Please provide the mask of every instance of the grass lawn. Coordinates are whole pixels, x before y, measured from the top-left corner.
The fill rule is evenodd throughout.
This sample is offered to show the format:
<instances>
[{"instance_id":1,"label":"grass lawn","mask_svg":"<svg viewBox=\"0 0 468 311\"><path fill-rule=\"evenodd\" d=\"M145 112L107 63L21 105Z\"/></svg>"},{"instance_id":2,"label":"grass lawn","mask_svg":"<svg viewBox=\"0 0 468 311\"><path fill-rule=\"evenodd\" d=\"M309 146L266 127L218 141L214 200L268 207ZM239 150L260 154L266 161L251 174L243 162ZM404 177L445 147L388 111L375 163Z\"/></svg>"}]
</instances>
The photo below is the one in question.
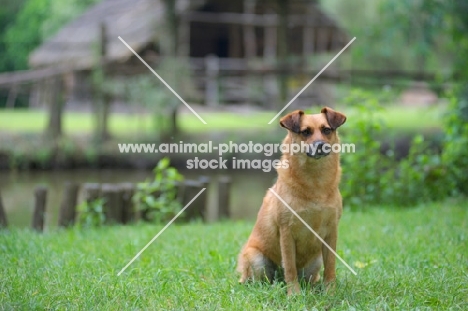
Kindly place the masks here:
<instances>
[{"instance_id":1,"label":"grass lawn","mask_svg":"<svg viewBox=\"0 0 468 311\"><path fill-rule=\"evenodd\" d=\"M382 208L359 211L345 211L341 222L338 252L358 273L357 277L350 273L344 265L337 261L337 284L334 296L317 290L313 293L304 287L302 295L287 298L284 284L278 283L273 285L259 284L244 286L237 284L238 277L235 271L237 253L249 234L252 224L227 222L209 225L195 224L170 226L119 278L116 273L162 228L147 225L110 227L88 230L75 229L37 234L26 230L14 229L0 232L0 310L244 310L408 310L412 309L425 310L436 309L468 310L468 233L468 209L463 201L447 201L442 203L403 209Z\"/></svg>"},{"instance_id":2,"label":"grass lawn","mask_svg":"<svg viewBox=\"0 0 468 311\"><path fill-rule=\"evenodd\" d=\"M191 114L181 114L179 120L179 124L184 131L195 132L213 131L213 129L267 129L272 126L267 123L276 115L275 111L269 112L259 112L247 114L222 112L218 113L200 113L201 117L206 121L207 125L202 124L197 117ZM396 128L417 128L440 127L442 122L442 111L440 107L424 108L393 106L378 114L388 126ZM28 133L41 132L47 124L47 117L46 112L25 110L0 110L0 131L21 132ZM112 134L123 135L130 133L149 132L153 131L153 121L151 115L136 115L112 114L110 118L110 129ZM91 133L94 127L94 116L88 113L75 113L64 113L64 130L66 134L81 133ZM347 126L352 126L353 118L349 118ZM346 114L352 113L351 109L345 110Z\"/></svg>"}]
</instances>

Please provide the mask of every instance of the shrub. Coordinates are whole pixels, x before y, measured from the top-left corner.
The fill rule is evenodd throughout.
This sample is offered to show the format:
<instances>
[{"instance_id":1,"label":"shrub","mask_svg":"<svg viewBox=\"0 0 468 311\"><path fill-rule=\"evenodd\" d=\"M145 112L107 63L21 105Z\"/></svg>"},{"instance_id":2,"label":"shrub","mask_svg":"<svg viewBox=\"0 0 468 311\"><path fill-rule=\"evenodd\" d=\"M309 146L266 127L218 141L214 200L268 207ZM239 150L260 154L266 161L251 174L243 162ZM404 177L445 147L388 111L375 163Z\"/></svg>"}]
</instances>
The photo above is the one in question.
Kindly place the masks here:
<instances>
[{"instance_id":1,"label":"shrub","mask_svg":"<svg viewBox=\"0 0 468 311\"><path fill-rule=\"evenodd\" d=\"M449 169L454 166L443 162L440 154L430 148L422 135L415 136L413 140L407 157L397 162L391 151L382 155L380 140L383 134L387 132L385 125L375 117L374 112L382 109L379 104L377 99L367 92L360 90L354 90L346 100L346 104L354 106L360 117L356 119L355 126L342 136L348 142L356 143L356 152L343 157L343 174L342 193L345 204L356 206L381 204L392 205L413 205L423 202L443 199L449 195L451 187ZM458 154L461 150L454 147L452 153ZM466 157L457 161L468 161ZM459 178L468 178L461 174ZM467 154L466 149L462 149Z\"/></svg>"},{"instance_id":2,"label":"shrub","mask_svg":"<svg viewBox=\"0 0 468 311\"><path fill-rule=\"evenodd\" d=\"M183 179L182 175L174 168L170 166L170 160L167 158L162 158L154 169L154 179L151 181L148 180L144 183L138 184L136 192L132 198L136 205L137 209L141 214L143 220L159 223L166 222L172 218L182 208L181 204L177 199L177 195L178 185Z\"/></svg>"},{"instance_id":3,"label":"shrub","mask_svg":"<svg viewBox=\"0 0 468 311\"><path fill-rule=\"evenodd\" d=\"M448 195L449 191L446 183L441 181L446 180L446 168L442 163L440 155L429 148L422 135L416 135L413 140L410 148L408 157L398 162L393 163L392 168L386 171L383 175L382 181L388 186L383 187L382 201L388 204L405 205L412 205L427 201L432 201L444 198Z\"/></svg>"},{"instance_id":4,"label":"shrub","mask_svg":"<svg viewBox=\"0 0 468 311\"><path fill-rule=\"evenodd\" d=\"M87 201L82 202L78 207L79 216L78 219L78 226L85 227L98 227L103 225L105 221L104 207L105 199L101 198L92 201L88 203Z\"/></svg>"},{"instance_id":5,"label":"shrub","mask_svg":"<svg viewBox=\"0 0 468 311\"><path fill-rule=\"evenodd\" d=\"M342 194L346 201L351 205L356 206L371 202L378 202L380 197L381 177L381 173L385 168L386 164L382 159L380 152L381 145L379 137L384 127L383 122L375 116L375 112L382 109L377 100L366 92L358 89L352 91L350 95L345 99L345 104L356 108L354 112L355 116L360 115L354 119L352 114L349 118L357 120L352 128L347 131L343 137L347 142L354 143L356 147L355 153L351 153L342 158L344 169L342 188Z\"/></svg>"},{"instance_id":6,"label":"shrub","mask_svg":"<svg viewBox=\"0 0 468 311\"><path fill-rule=\"evenodd\" d=\"M445 128L444 126L445 136L442 155L443 164L447 167L450 178L447 179L451 182L451 187L455 193L468 194L468 173L467 175L468 164L468 86L465 86L456 91L459 97L450 96L450 102L448 112L445 119Z\"/></svg>"}]
</instances>

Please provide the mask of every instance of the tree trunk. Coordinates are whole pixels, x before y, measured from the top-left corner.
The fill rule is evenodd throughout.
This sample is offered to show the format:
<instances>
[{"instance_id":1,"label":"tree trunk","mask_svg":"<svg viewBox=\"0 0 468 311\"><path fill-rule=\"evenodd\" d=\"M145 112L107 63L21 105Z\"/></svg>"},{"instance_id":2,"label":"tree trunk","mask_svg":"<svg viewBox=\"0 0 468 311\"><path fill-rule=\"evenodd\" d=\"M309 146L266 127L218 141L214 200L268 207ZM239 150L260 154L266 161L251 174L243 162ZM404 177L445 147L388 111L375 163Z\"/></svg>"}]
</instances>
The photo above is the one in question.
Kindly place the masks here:
<instances>
[{"instance_id":1,"label":"tree trunk","mask_svg":"<svg viewBox=\"0 0 468 311\"><path fill-rule=\"evenodd\" d=\"M250 60L256 57L256 44L255 27L252 25L243 25L244 39L244 45L245 51L244 53L247 60ZM255 14L255 10L256 0L244 0L244 13L249 14Z\"/></svg>"},{"instance_id":2,"label":"tree trunk","mask_svg":"<svg viewBox=\"0 0 468 311\"><path fill-rule=\"evenodd\" d=\"M52 138L55 139L61 136L62 132L62 123L63 101L63 80L61 76L52 78L47 84L48 86L48 100L49 118L47 130L47 135Z\"/></svg>"},{"instance_id":3,"label":"tree trunk","mask_svg":"<svg viewBox=\"0 0 468 311\"><path fill-rule=\"evenodd\" d=\"M176 0L164 0L165 10L165 21L167 29L166 50L166 56L170 56L175 57L177 54L178 32L178 20L176 10Z\"/></svg>"},{"instance_id":4,"label":"tree trunk","mask_svg":"<svg viewBox=\"0 0 468 311\"><path fill-rule=\"evenodd\" d=\"M98 99L98 106L99 104L98 111L98 141L103 142L109 140L111 136L108 129L109 117L111 101L110 97L101 89Z\"/></svg>"},{"instance_id":5,"label":"tree trunk","mask_svg":"<svg viewBox=\"0 0 468 311\"><path fill-rule=\"evenodd\" d=\"M287 98L288 94L287 77L286 71L287 67L288 49L288 40L287 42L288 34L288 1L286 0L276 0L278 8L279 20L277 44L278 50L278 66L281 71L279 75L279 99L278 108L282 108L286 103Z\"/></svg>"},{"instance_id":6,"label":"tree trunk","mask_svg":"<svg viewBox=\"0 0 468 311\"><path fill-rule=\"evenodd\" d=\"M101 51L99 68L96 70L101 71L97 74L100 76L95 86L96 114L96 134L98 142L103 142L109 140L111 136L108 130L108 122L110 110L111 98L106 92L104 88L104 84L106 79L106 67L107 45L107 30L105 24L101 24L100 29L100 45Z\"/></svg>"},{"instance_id":7,"label":"tree trunk","mask_svg":"<svg viewBox=\"0 0 468 311\"><path fill-rule=\"evenodd\" d=\"M180 51L179 50L179 19L177 15L176 8L176 0L164 0L165 10L165 22L167 31L166 42L165 46L163 46L163 56L169 61L175 62L178 55ZM176 118L177 114L177 110L176 108L179 104L177 99L172 99L171 104L172 106L169 110L171 114L169 120L170 124L162 129L162 136L173 136L177 131L178 133ZM181 29L186 31L187 38L183 39L189 40L188 26L186 25L186 29ZM182 44L182 50L184 47ZM171 79L175 81L177 79ZM186 53L189 51L185 51Z\"/></svg>"},{"instance_id":8,"label":"tree trunk","mask_svg":"<svg viewBox=\"0 0 468 311\"><path fill-rule=\"evenodd\" d=\"M170 126L169 130L170 132L173 136L178 134L179 131L177 121L178 112L178 108L179 107L175 106L173 108L172 106L170 113L171 113L170 118Z\"/></svg>"}]
</instances>

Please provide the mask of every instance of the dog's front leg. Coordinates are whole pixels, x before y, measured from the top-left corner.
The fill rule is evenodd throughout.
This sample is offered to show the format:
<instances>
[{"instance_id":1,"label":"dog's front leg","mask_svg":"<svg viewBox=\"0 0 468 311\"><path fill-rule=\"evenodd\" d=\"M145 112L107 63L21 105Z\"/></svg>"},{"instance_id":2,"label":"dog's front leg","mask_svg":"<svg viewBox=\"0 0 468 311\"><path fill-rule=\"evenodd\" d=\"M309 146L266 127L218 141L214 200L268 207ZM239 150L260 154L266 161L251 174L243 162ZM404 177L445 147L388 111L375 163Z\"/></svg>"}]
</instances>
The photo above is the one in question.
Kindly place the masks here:
<instances>
[{"instance_id":1,"label":"dog's front leg","mask_svg":"<svg viewBox=\"0 0 468 311\"><path fill-rule=\"evenodd\" d=\"M322 253L324 265L324 281L328 290L336 278L336 271L335 267L336 259L334 254L324 245L322 245ZM331 230L324 240L336 253L337 233L337 225L333 225Z\"/></svg>"},{"instance_id":2,"label":"dog's front leg","mask_svg":"<svg viewBox=\"0 0 468 311\"><path fill-rule=\"evenodd\" d=\"M280 226L280 246L281 250L282 262L283 267L285 276L285 280L288 286L288 295L296 293L300 293L300 286L298 282L297 276L296 257L296 247L295 242L291 234L290 229L287 225Z\"/></svg>"}]
</instances>

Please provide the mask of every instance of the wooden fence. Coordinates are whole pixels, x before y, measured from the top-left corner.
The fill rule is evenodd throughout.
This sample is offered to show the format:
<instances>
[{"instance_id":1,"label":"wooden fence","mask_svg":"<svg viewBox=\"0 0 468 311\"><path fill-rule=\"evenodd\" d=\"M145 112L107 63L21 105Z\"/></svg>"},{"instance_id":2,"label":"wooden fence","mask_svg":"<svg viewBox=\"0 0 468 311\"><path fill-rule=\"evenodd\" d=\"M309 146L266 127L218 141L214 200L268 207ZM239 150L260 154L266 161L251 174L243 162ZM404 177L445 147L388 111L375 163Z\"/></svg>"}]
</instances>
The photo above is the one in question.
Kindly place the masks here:
<instances>
[{"instance_id":1,"label":"wooden fence","mask_svg":"<svg viewBox=\"0 0 468 311\"><path fill-rule=\"evenodd\" d=\"M65 184L63 192L62 200L60 205L57 225L60 227L69 227L75 225L79 212L77 209L80 190L83 192L84 201L90 203L102 198L103 200L103 211L105 218L105 224L130 224L142 218L142 211L137 211L132 198L136 190L136 185L132 183L106 183L102 184L92 183L79 184L71 182ZM185 207L203 188L207 188L184 212L184 220L201 219L207 221L207 211L208 189L211 183L209 177L201 177L197 180L187 180L179 184L178 191L178 197L180 202ZM31 227L40 233L44 230L47 201L48 187L40 185L35 188L34 197L34 208L31 223ZM225 175L217 179L217 220L230 217L230 194L231 182L230 178ZM0 192L0 228L6 228L8 225L7 216L2 201L2 197Z\"/></svg>"}]
</instances>

